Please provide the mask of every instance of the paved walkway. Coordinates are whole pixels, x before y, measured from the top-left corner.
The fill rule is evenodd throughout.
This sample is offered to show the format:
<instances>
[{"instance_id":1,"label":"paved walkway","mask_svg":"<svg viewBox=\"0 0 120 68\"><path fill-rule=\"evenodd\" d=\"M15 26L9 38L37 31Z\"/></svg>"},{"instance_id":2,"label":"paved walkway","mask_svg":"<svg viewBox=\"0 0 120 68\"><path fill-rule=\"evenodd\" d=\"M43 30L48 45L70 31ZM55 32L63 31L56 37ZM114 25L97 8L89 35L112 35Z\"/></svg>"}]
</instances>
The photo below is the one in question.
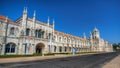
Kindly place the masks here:
<instances>
[{"instance_id":1,"label":"paved walkway","mask_svg":"<svg viewBox=\"0 0 120 68\"><path fill-rule=\"evenodd\" d=\"M118 55L118 56L109 62L104 65L103 68L120 68L120 55Z\"/></svg>"},{"instance_id":2,"label":"paved walkway","mask_svg":"<svg viewBox=\"0 0 120 68\"><path fill-rule=\"evenodd\" d=\"M86 54L82 54L74 55L70 54L72 55L62 55L48 56L39 56L27 57L23 57L9 58L0 58L0 63L5 63L18 62L30 61L41 60L49 59L58 58L70 57L75 56L84 55L88 55Z\"/></svg>"}]
</instances>

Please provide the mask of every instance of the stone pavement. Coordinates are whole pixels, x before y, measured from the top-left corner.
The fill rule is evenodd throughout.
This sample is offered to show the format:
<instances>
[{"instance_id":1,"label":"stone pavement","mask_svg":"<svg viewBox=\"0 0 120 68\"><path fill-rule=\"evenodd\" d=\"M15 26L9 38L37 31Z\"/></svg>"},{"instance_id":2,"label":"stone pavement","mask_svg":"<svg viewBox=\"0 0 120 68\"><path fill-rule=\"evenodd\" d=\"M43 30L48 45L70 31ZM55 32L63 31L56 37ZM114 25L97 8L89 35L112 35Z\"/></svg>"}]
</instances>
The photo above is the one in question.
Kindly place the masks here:
<instances>
[{"instance_id":1,"label":"stone pavement","mask_svg":"<svg viewBox=\"0 0 120 68\"><path fill-rule=\"evenodd\" d=\"M109 62L105 64L102 68L120 68L120 55L118 55L118 56Z\"/></svg>"}]
</instances>

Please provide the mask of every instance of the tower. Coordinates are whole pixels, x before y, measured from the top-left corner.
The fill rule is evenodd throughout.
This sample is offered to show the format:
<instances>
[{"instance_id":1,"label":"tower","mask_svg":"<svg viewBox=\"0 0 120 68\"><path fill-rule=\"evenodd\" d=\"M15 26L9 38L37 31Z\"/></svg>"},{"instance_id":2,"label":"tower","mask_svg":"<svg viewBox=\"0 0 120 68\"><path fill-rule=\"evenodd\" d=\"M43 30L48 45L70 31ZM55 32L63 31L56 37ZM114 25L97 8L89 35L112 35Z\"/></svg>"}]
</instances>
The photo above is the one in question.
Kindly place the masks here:
<instances>
[{"instance_id":1,"label":"tower","mask_svg":"<svg viewBox=\"0 0 120 68\"><path fill-rule=\"evenodd\" d=\"M47 26L48 25L49 27L50 23L49 17L48 16Z\"/></svg>"},{"instance_id":2,"label":"tower","mask_svg":"<svg viewBox=\"0 0 120 68\"><path fill-rule=\"evenodd\" d=\"M95 27L93 31L93 39L99 39L100 37L99 30Z\"/></svg>"},{"instance_id":3,"label":"tower","mask_svg":"<svg viewBox=\"0 0 120 68\"><path fill-rule=\"evenodd\" d=\"M91 31L90 33L90 37L89 37L91 41L93 38Z\"/></svg>"},{"instance_id":4,"label":"tower","mask_svg":"<svg viewBox=\"0 0 120 68\"><path fill-rule=\"evenodd\" d=\"M27 20L27 8L25 7L23 12L22 21L22 28L25 28Z\"/></svg>"},{"instance_id":5,"label":"tower","mask_svg":"<svg viewBox=\"0 0 120 68\"><path fill-rule=\"evenodd\" d=\"M53 18L52 28L53 26L53 39L54 37L54 30L55 22Z\"/></svg>"},{"instance_id":6,"label":"tower","mask_svg":"<svg viewBox=\"0 0 120 68\"><path fill-rule=\"evenodd\" d=\"M36 20L36 11L34 11L33 17L33 21L31 27L32 25L32 29L35 29L35 26L36 22L35 24Z\"/></svg>"},{"instance_id":7,"label":"tower","mask_svg":"<svg viewBox=\"0 0 120 68\"><path fill-rule=\"evenodd\" d=\"M83 34L83 38L86 38L86 36L84 32Z\"/></svg>"},{"instance_id":8,"label":"tower","mask_svg":"<svg viewBox=\"0 0 120 68\"><path fill-rule=\"evenodd\" d=\"M54 18L53 21L52 26L54 30L55 23Z\"/></svg>"},{"instance_id":9,"label":"tower","mask_svg":"<svg viewBox=\"0 0 120 68\"><path fill-rule=\"evenodd\" d=\"M32 31L32 36L35 36L35 32L36 24L36 11L34 10L33 17L32 21L33 20L31 23Z\"/></svg>"}]
</instances>

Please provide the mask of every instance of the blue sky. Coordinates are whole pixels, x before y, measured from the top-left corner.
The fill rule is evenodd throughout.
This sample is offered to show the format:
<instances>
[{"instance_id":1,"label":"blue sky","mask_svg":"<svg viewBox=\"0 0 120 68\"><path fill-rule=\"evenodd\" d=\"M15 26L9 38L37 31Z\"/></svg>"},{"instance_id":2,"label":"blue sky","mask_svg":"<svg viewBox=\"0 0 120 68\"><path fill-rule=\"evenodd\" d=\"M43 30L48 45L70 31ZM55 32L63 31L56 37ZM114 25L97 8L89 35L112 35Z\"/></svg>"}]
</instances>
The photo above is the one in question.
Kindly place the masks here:
<instances>
[{"instance_id":1,"label":"blue sky","mask_svg":"<svg viewBox=\"0 0 120 68\"><path fill-rule=\"evenodd\" d=\"M118 0L0 0L0 15L4 15L9 17L10 18L15 21L17 19L22 16L23 8L26 7L28 8L28 16L32 18L34 10L36 10L37 18L39 20L45 22L47 22L48 15L50 18L51 23L52 25L52 20L54 17L55 21L55 29L63 32L68 33L73 35L82 37L83 33L85 32L88 38L90 30L92 32L95 26L96 27L98 28L100 32L100 36L104 39L107 40L112 43L116 43L120 42L120 6L120 1Z\"/></svg>"}]
</instances>

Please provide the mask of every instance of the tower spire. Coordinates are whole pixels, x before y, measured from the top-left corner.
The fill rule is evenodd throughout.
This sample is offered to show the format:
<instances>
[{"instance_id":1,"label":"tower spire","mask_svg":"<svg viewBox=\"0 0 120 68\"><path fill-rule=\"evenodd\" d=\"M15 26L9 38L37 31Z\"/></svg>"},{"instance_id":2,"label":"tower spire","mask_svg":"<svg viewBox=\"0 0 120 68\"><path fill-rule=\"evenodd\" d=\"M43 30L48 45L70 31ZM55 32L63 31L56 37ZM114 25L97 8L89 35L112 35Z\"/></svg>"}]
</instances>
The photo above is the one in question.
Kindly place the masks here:
<instances>
[{"instance_id":1,"label":"tower spire","mask_svg":"<svg viewBox=\"0 0 120 68\"><path fill-rule=\"evenodd\" d=\"M27 13L27 7L24 7L23 13Z\"/></svg>"},{"instance_id":2,"label":"tower spire","mask_svg":"<svg viewBox=\"0 0 120 68\"><path fill-rule=\"evenodd\" d=\"M52 26L54 30L55 23L54 18L53 21Z\"/></svg>"},{"instance_id":3,"label":"tower spire","mask_svg":"<svg viewBox=\"0 0 120 68\"><path fill-rule=\"evenodd\" d=\"M86 36L84 32L83 34L83 38L86 38Z\"/></svg>"},{"instance_id":4,"label":"tower spire","mask_svg":"<svg viewBox=\"0 0 120 68\"><path fill-rule=\"evenodd\" d=\"M35 24L36 16L36 11L34 9L33 18L33 23L31 24L32 28L36 28L35 27L36 22Z\"/></svg>"},{"instance_id":5,"label":"tower spire","mask_svg":"<svg viewBox=\"0 0 120 68\"><path fill-rule=\"evenodd\" d=\"M93 31L93 39L99 39L100 38L100 34L98 29L95 27Z\"/></svg>"},{"instance_id":6,"label":"tower spire","mask_svg":"<svg viewBox=\"0 0 120 68\"><path fill-rule=\"evenodd\" d=\"M34 10L33 18L34 17L36 17L36 11Z\"/></svg>"},{"instance_id":7,"label":"tower spire","mask_svg":"<svg viewBox=\"0 0 120 68\"><path fill-rule=\"evenodd\" d=\"M90 31L90 39L92 39L92 33Z\"/></svg>"},{"instance_id":8,"label":"tower spire","mask_svg":"<svg viewBox=\"0 0 120 68\"><path fill-rule=\"evenodd\" d=\"M50 24L49 15L48 18L47 24L49 27Z\"/></svg>"},{"instance_id":9,"label":"tower spire","mask_svg":"<svg viewBox=\"0 0 120 68\"><path fill-rule=\"evenodd\" d=\"M26 27L24 25L26 24L27 18L27 7L24 7L22 20L22 26Z\"/></svg>"},{"instance_id":10,"label":"tower spire","mask_svg":"<svg viewBox=\"0 0 120 68\"><path fill-rule=\"evenodd\" d=\"M23 13L27 12L26 11L26 8L24 7Z\"/></svg>"},{"instance_id":11,"label":"tower spire","mask_svg":"<svg viewBox=\"0 0 120 68\"><path fill-rule=\"evenodd\" d=\"M55 22L53 18L53 22L52 24L54 27Z\"/></svg>"},{"instance_id":12,"label":"tower spire","mask_svg":"<svg viewBox=\"0 0 120 68\"><path fill-rule=\"evenodd\" d=\"M27 12L27 6L26 8L26 14Z\"/></svg>"}]
</instances>

